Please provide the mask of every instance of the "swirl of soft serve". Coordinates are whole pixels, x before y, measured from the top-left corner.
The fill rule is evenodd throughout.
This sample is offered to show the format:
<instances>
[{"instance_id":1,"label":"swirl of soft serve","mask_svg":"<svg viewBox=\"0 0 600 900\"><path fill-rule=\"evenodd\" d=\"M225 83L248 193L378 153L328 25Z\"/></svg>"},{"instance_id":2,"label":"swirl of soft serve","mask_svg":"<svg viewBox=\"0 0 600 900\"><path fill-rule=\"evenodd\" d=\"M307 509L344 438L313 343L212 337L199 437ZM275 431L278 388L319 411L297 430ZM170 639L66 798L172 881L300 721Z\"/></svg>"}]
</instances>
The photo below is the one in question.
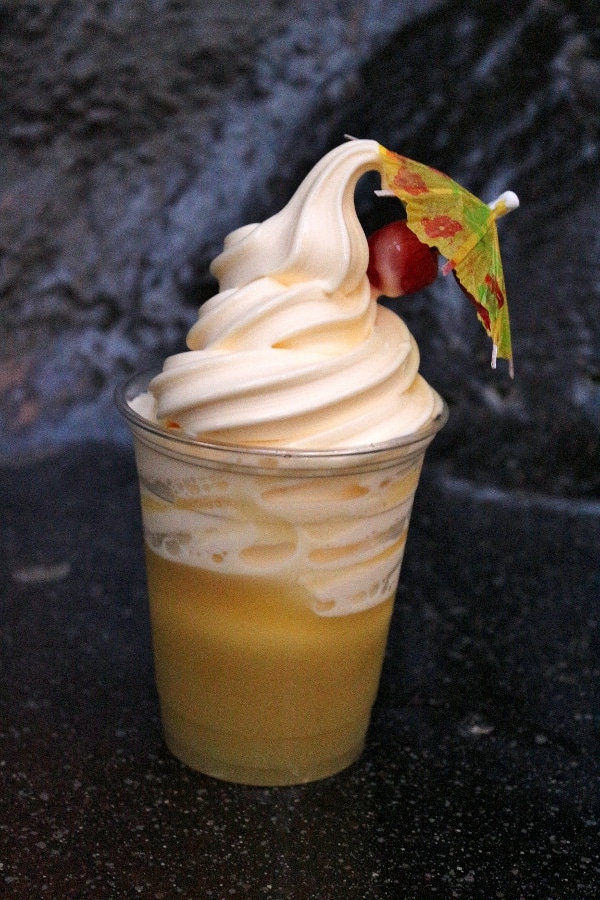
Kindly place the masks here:
<instances>
[{"instance_id":1,"label":"swirl of soft serve","mask_svg":"<svg viewBox=\"0 0 600 900\"><path fill-rule=\"evenodd\" d=\"M148 389L154 398L152 416L160 423L178 426L188 435L207 442L323 450L370 445L414 433L439 413L441 400L418 373L419 357L417 345L399 316L376 303L367 278L368 244L355 210L354 194L357 181L367 170L380 170L378 143L367 139L345 143L328 153L307 176L287 205L270 219L234 230L225 240L223 252L212 262L211 271L218 278L220 292L203 304L187 338L189 350L167 358L162 372L152 380Z\"/></svg>"}]
</instances>

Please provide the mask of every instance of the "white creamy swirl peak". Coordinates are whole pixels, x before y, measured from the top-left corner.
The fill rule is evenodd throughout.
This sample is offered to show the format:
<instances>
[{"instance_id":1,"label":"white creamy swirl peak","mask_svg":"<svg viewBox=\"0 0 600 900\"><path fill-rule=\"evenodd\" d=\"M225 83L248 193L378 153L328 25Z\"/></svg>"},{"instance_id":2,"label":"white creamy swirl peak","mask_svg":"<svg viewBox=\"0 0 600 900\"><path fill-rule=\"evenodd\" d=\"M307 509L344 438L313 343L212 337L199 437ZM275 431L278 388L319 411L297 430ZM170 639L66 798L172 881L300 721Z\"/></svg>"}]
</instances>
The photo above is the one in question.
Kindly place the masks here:
<instances>
[{"instance_id":1,"label":"white creamy swirl peak","mask_svg":"<svg viewBox=\"0 0 600 900\"><path fill-rule=\"evenodd\" d=\"M354 193L358 179L368 170L379 169L379 149L376 141L362 140L347 142L328 153L310 172L287 205L278 213L260 224L243 226L226 237L223 251L210 268L219 281L220 292L200 307L198 319L187 336L189 351L167 358L162 372L149 383L158 422L180 427L187 434L208 442L324 450L368 445L410 434L429 422L441 409L441 400L418 374L419 352L406 326L395 314L375 302L367 279L368 245L355 210Z\"/></svg>"}]
</instances>

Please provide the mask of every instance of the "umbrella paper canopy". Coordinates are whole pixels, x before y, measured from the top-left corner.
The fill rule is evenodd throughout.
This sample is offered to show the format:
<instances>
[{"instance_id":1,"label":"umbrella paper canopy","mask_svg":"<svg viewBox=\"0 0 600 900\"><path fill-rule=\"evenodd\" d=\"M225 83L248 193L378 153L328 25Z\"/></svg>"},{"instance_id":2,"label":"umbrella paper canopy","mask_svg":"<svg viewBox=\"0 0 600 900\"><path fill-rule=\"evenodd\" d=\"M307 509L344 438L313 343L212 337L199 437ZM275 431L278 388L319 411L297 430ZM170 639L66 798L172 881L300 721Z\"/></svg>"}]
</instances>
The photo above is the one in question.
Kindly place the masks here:
<instances>
[{"instance_id":1,"label":"umbrella paper canopy","mask_svg":"<svg viewBox=\"0 0 600 900\"><path fill-rule=\"evenodd\" d=\"M493 204L487 205L446 175L430 167L392 152L380 145L383 193L391 192L401 200L406 209L408 226L424 244L436 248L448 260L442 269L443 273L453 272L462 290L475 306L478 317L493 342L492 364L495 368L497 356L508 360L512 376L512 354L510 328L505 286L496 225L496 219L517 207L519 202L515 194L509 191L501 195Z\"/></svg>"}]
</instances>

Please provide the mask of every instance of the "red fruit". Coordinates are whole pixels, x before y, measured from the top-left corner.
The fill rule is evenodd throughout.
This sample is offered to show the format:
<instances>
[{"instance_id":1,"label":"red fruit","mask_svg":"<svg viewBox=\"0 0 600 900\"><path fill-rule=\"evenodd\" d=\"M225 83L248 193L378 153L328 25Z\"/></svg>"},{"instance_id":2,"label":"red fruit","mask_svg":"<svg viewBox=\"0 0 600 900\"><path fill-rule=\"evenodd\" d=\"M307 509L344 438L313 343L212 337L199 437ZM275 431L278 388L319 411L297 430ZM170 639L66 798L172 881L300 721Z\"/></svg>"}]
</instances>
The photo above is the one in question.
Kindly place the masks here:
<instances>
[{"instance_id":1,"label":"red fruit","mask_svg":"<svg viewBox=\"0 0 600 900\"><path fill-rule=\"evenodd\" d=\"M368 238L369 252L369 261L367 275L373 288L381 294L392 298L418 291L431 284L438 275L438 251L421 242L404 221L395 221L376 231Z\"/></svg>"}]
</instances>

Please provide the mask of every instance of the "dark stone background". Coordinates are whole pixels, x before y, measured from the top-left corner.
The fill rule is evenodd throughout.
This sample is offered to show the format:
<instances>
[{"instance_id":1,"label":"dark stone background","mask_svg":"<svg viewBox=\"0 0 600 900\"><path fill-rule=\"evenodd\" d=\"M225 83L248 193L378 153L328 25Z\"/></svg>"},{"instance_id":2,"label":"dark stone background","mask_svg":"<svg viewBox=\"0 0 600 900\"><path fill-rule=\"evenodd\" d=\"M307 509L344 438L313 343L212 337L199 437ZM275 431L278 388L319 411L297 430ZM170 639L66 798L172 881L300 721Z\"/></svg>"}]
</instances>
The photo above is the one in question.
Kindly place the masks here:
<instances>
[{"instance_id":1,"label":"dark stone background","mask_svg":"<svg viewBox=\"0 0 600 900\"><path fill-rule=\"evenodd\" d=\"M379 140L387 146L443 169L487 201L511 187L523 205L499 225L513 328L516 379L489 368L490 343L450 279L440 279L431 290L397 303L422 348L422 371L449 401L452 419L430 450L443 471L490 484L581 497L600 497L600 177L600 15L597 0L449 0L337 0L243 3L224 0L3 0L0 11L0 454L10 458L50 452L67 442L88 438L126 439L111 398L116 381L180 348L199 304L216 289L206 270L227 231L243 222L262 219L284 203L308 168L346 132ZM392 212L363 185L357 198L367 231Z\"/></svg>"}]
</instances>

